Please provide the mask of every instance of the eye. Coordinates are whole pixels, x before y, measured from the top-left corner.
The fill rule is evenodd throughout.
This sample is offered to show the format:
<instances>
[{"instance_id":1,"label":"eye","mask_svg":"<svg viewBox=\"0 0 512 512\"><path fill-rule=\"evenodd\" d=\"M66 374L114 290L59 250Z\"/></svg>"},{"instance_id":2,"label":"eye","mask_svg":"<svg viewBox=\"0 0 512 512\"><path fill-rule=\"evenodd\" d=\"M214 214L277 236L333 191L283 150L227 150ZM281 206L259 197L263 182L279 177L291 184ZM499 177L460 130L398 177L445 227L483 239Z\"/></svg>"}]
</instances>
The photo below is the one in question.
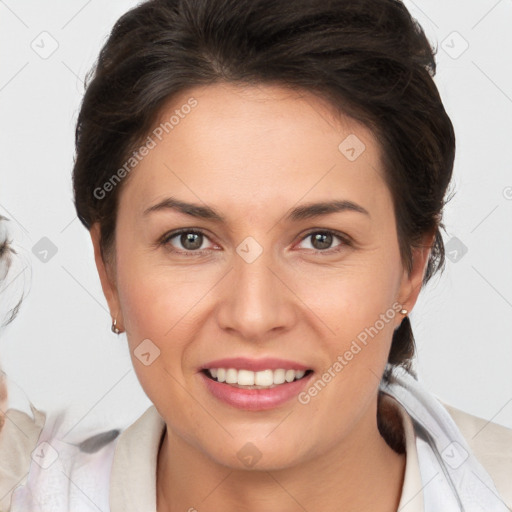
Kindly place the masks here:
<instances>
[{"instance_id":1,"label":"eye","mask_svg":"<svg viewBox=\"0 0 512 512\"><path fill-rule=\"evenodd\" d=\"M173 252L187 256L191 256L202 255L208 252L208 244L204 245L210 239L200 230L188 228L185 228L165 234L159 243ZM330 230L321 230L317 229L306 234L301 240L302 243L310 238L309 247L302 247L311 250L317 253L327 253L329 254L340 251L351 244L350 237ZM337 238L341 242L337 246L331 247Z\"/></svg>"},{"instance_id":2,"label":"eye","mask_svg":"<svg viewBox=\"0 0 512 512\"><path fill-rule=\"evenodd\" d=\"M203 245L208 238L202 231L191 229L183 229L166 234L161 241L161 244L170 247L172 251L185 254L190 253L202 254L208 246L204 247Z\"/></svg>"},{"instance_id":3,"label":"eye","mask_svg":"<svg viewBox=\"0 0 512 512\"><path fill-rule=\"evenodd\" d=\"M302 238L302 242L310 239L309 246L305 249L311 249L316 252L323 252L330 253L340 251L346 246L350 246L350 241L348 237L329 230L317 230L315 231L311 231ZM342 243L332 248L331 247L336 238L342 242Z\"/></svg>"}]
</instances>

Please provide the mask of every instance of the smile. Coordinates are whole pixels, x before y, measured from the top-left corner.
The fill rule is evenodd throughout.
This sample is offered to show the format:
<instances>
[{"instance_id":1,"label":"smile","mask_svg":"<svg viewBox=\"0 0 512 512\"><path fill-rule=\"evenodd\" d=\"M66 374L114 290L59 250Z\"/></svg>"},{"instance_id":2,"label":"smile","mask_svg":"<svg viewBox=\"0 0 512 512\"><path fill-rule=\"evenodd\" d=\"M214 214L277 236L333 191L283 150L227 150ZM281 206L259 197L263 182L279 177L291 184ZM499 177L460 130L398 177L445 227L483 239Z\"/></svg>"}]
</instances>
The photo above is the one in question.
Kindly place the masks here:
<instances>
[{"instance_id":1,"label":"smile","mask_svg":"<svg viewBox=\"0 0 512 512\"><path fill-rule=\"evenodd\" d=\"M247 411L264 411L295 403L294 400L315 376L314 370L300 363L281 359L270 358L262 359L252 359L239 357L212 361L203 366L198 373L208 394L213 398L231 407Z\"/></svg>"},{"instance_id":2,"label":"smile","mask_svg":"<svg viewBox=\"0 0 512 512\"><path fill-rule=\"evenodd\" d=\"M267 369L259 371L253 371L245 369L223 368L211 368L204 370L207 376L216 382L223 383L236 387L244 389L269 389L304 378L305 375L311 373L312 370L305 370L285 369L281 368L275 369Z\"/></svg>"}]
</instances>

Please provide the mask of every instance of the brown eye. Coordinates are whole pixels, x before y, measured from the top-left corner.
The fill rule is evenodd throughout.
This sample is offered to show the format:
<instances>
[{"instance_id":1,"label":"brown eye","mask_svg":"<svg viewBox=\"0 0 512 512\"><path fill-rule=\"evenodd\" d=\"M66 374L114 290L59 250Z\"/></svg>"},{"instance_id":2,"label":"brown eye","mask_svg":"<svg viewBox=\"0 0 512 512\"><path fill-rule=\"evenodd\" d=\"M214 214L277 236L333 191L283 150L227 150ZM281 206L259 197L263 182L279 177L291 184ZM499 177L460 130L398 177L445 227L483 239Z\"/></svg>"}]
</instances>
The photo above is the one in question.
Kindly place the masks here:
<instances>
[{"instance_id":1,"label":"brown eye","mask_svg":"<svg viewBox=\"0 0 512 512\"><path fill-rule=\"evenodd\" d=\"M316 233L312 235L311 241L314 248L320 250L327 249L331 246L333 239L332 234L328 233Z\"/></svg>"},{"instance_id":2,"label":"brown eye","mask_svg":"<svg viewBox=\"0 0 512 512\"><path fill-rule=\"evenodd\" d=\"M202 232L189 229L184 229L182 230L173 232L166 235L162 241L162 244L168 247L172 250L178 253L195 252L200 252L200 249L206 249L203 246L205 240L210 240Z\"/></svg>"},{"instance_id":3,"label":"brown eye","mask_svg":"<svg viewBox=\"0 0 512 512\"><path fill-rule=\"evenodd\" d=\"M315 251L328 253L335 252L342 249L346 246L350 245L350 242L348 238L331 231L317 230L318 231L313 231L304 236L301 243L307 240L310 240L309 246L303 247L302 248L310 249ZM333 246L336 239L342 242Z\"/></svg>"},{"instance_id":4,"label":"brown eye","mask_svg":"<svg viewBox=\"0 0 512 512\"><path fill-rule=\"evenodd\" d=\"M184 233L179 236L179 240L185 250L195 250L200 249L203 241L203 237L202 234L196 233Z\"/></svg>"}]
</instances>

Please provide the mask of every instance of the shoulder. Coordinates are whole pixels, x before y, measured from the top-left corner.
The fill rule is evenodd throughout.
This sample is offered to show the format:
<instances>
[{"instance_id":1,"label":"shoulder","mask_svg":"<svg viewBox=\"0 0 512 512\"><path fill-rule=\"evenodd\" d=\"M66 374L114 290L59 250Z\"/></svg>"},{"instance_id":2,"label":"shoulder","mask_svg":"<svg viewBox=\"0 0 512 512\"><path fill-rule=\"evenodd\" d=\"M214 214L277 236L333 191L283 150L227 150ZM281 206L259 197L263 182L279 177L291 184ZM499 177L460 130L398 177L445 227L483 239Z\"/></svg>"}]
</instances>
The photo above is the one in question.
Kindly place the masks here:
<instances>
[{"instance_id":1,"label":"shoulder","mask_svg":"<svg viewBox=\"0 0 512 512\"><path fill-rule=\"evenodd\" d=\"M165 423L154 406L150 406L139 418L121 433L116 449L115 460L115 466L126 463L131 465L135 459L141 458L145 460L149 451L154 451L155 446L159 443L165 427Z\"/></svg>"},{"instance_id":2,"label":"shoulder","mask_svg":"<svg viewBox=\"0 0 512 512\"><path fill-rule=\"evenodd\" d=\"M115 446L118 438L119 429L100 431L94 435L95 429L84 429L78 428L70 435L69 424L70 418L65 411L48 415L36 442L37 446L32 456L27 456L30 463L27 477L11 491L10 511L15 512L25 512L29 510L43 510L47 512L74 511L87 511L108 510L108 485ZM94 502L90 500L89 496L94 496Z\"/></svg>"},{"instance_id":3,"label":"shoulder","mask_svg":"<svg viewBox=\"0 0 512 512\"><path fill-rule=\"evenodd\" d=\"M24 482L30 466L31 456L44 425L46 415L32 406L32 417L24 412L16 409L8 409L3 416L3 425L0 434L0 510L9 510L12 490L18 485Z\"/></svg>"},{"instance_id":4,"label":"shoulder","mask_svg":"<svg viewBox=\"0 0 512 512\"><path fill-rule=\"evenodd\" d=\"M155 495L156 481L156 472L159 448L166 426L164 421L154 406L150 406L135 422L122 432L117 443L111 475L110 494L110 507L113 512L121 511L156 510L156 499Z\"/></svg>"},{"instance_id":5,"label":"shoulder","mask_svg":"<svg viewBox=\"0 0 512 512\"><path fill-rule=\"evenodd\" d=\"M441 402L454 421L478 460L490 475L494 482L498 491L508 506L512 508L512 429L500 425L460 410L443 402Z\"/></svg>"},{"instance_id":6,"label":"shoulder","mask_svg":"<svg viewBox=\"0 0 512 512\"><path fill-rule=\"evenodd\" d=\"M45 421L45 414L32 406L32 417L28 414L22 411L15 409L8 409L3 416L3 427L0 433L0 452L2 456L2 462L29 453L32 451L43 428Z\"/></svg>"}]
</instances>

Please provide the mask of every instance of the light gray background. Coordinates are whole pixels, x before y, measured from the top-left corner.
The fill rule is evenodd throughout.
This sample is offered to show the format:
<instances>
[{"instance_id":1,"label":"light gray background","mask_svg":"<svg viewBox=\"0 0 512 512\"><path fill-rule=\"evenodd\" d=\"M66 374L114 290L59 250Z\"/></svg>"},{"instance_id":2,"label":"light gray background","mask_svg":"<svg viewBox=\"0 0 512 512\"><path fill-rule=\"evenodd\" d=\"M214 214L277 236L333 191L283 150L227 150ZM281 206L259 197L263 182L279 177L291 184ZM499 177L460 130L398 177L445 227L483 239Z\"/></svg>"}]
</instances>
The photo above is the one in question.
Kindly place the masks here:
<instances>
[{"instance_id":1,"label":"light gray background","mask_svg":"<svg viewBox=\"0 0 512 512\"><path fill-rule=\"evenodd\" d=\"M68 405L72 424L85 428L101 425L125 425L137 418L150 404L139 385L132 369L124 336L118 338L110 332L110 318L96 272L89 235L77 219L72 202L70 174L73 160L74 125L83 91L83 80L115 20L137 2L125 0L52 1L0 0L0 147L0 213L12 219L11 227L21 254L18 276L11 290L25 279L33 284L16 322L0 333L0 360L14 390L23 390L36 406L51 412ZM418 345L418 371L427 388L447 403L490 420L512 427L512 122L512 2L508 0L417 0L404 2L438 48L436 82L457 134L457 153L453 186L456 194L445 210L449 258L444 273L423 290L411 318ZM57 247L57 253L44 263L33 254L32 248L45 236ZM461 253L461 242L468 251Z\"/></svg>"}]
</instances>

